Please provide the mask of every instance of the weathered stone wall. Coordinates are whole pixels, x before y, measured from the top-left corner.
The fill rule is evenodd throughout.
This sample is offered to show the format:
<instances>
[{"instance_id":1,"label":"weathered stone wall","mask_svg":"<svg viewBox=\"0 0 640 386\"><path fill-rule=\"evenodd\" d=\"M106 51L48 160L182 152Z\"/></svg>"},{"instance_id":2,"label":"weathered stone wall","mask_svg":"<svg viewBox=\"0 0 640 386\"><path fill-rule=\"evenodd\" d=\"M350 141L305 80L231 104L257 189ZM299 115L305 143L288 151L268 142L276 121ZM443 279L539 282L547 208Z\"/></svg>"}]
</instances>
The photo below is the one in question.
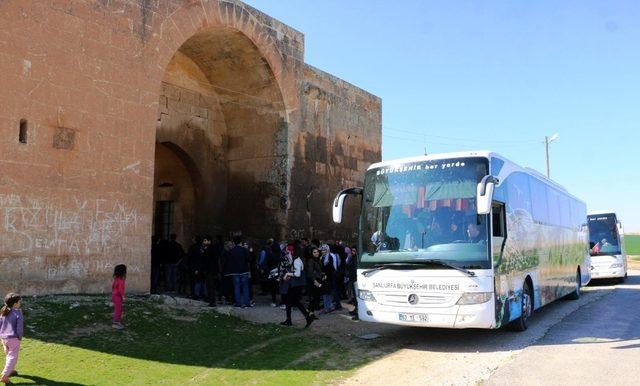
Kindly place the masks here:
<instances>
[{"instance_id":1,"label":"weathered stone wall","mask_svg":"<svg viewBox=\"0 0 640 386\"><path fill-rule=\"evenodd\" d=\"M108 291L114 264L123 263L129 266L128 289L137 292L149 290L150 248L155 200L170 199L180 203L182 240L191 232L243 231L250 236L292 235L300 230L323 236L347 235L353 228L351 222L335 232L329 222L330 200L339 188L360 183L365 165L380 158L380 100L344 82L303 64L304 38L301 33L240 2L220 0L175 1L119 0L27 2L11 0L0 2L0 204L0 291L16 290L24 293ZM307 194L316 181L321 181L312 197L310 222L307 216ZM27 132L26 144L17 139L22 120ZM163 179L171 179L174 187L160 187Z\"/></svg>"},{"instance_id":2,"label":"weathered stone wall","mask_svg":"<svg viewBox=\"0 0 640 386\"><path fill-rule=\"evenodd\" d=\"M302 123L300 130L295 133L295 147L292 152L294 156L291 178L291 197L292 204L289 211L290 237L299 237L303 235L310 238L355 241L360 199L351 197L346 200L343 224L337 225L332 223L330 206L337 192L345 188L362 186L366 168L372 163L381 161L381 99L346 82L306 64L300 89L301 101L300 108Z\"/></svg>"}]
</instances>

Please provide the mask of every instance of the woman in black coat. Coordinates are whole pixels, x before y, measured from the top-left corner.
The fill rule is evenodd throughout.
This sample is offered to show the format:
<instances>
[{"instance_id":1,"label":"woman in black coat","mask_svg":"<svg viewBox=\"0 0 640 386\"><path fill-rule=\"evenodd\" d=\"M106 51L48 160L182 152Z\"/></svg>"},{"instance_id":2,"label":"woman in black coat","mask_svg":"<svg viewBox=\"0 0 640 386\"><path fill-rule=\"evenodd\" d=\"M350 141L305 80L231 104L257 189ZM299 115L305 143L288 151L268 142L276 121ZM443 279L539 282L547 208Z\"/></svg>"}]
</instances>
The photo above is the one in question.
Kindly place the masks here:
<instances>
[{"instance_id":1,"label":"woman in black coat","mask_svg":"<svg viewBox=\"0 0 640 386\"><path fill-rule=\"evenodd\" d=\"M329 248L325 243L321 248L322 255L320 259L322 267L322 285L321 290L324 308L320 313L329 313L335 311L332 294L334 289L334 283L336 272L333 262L334 256L330 253Z\"/></svg>"},{"instance_id":2,"label":"woman in black coat","mask_svg":"<svg viewBox=\"0 0 640 386\"><path fill-rule=\"evenodd\" d=\"M322 266L320 262L320 250L317 248L312 248L311 256L307 260L306 269L307 287L310 298L309 309L313 316L313 312L320 309L320 300L322 293L322 279L324 275L322 270Z\"/></svg>"}]
</instances>

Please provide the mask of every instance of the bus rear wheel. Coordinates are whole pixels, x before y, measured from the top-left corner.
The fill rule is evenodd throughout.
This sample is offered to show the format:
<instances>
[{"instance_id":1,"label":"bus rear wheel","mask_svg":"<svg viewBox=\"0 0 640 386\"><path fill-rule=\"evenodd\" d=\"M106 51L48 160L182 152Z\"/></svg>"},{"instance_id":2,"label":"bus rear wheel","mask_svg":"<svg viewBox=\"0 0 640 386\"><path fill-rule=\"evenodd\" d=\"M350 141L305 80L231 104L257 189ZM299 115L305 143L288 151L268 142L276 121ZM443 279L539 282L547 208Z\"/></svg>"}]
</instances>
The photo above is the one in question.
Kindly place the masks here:
<instances>
[{"instance_id":1,"label":"bus rear wheel","mask_svg":"<svg viewBox=\"0 0 640 386\"><path fill-rule=\"evenodd\" d=\"M576 275L576 286L575 290L568 295L567 298L571 300L577 300L580 298L581 292L581 276L580 271L578 268Z\"/></svg>"},{"instance_id":2,"label":"bus rear wheel","mask_svg":"<svg viewBox=\"0 0 640 386\"><path fill-rule=\"evenodd\" d=\"M521 299L521 312L520 316L509 325L509 328L514 331L525 331L528 327L528 322L533 312L533 299L531 286L528 282L524 282Z\"/></svg>"}]
</instances>

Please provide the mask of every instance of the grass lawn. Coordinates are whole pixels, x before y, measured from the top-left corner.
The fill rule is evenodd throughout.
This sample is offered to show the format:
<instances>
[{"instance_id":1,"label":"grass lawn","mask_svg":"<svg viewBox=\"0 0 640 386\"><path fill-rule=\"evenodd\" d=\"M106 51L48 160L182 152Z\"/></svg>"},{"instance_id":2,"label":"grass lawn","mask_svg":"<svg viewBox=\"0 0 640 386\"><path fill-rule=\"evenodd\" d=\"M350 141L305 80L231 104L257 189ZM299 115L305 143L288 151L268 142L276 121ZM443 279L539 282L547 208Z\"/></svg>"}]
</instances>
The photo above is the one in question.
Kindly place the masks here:
<instances>
[{"instance_id":1,"label":"grass lawn","mask_svg":"<svg viewBox=\"0 0 640 386\"><path fill-rule=\"evenodd\" d=\"M628 255L640 255L640 235L625 235L624 239L625 247L626 251Z\"/></svg>"},{"instance_id":2,"label":"grass lawn","mask_svg":"<svg viewBox=\"0 0 640 386\"><path fill-rule=\"evenodd\" d=\"M26 323L25 334L18 366L20 377L13 378L14 384L164 384L173 385L190 383L195 384L322 384L335 381L347 375L365 360L362 354L372 342L357 342L358 347L299 328L282 328L276 325L258 325L220 314L208 309L188 308L174 308L155 303L144 297L128 297L125 307L126 331L116 331L110 327L111 308L105 296L47 296L23 299Z\"/></svg>"}]
</instances>

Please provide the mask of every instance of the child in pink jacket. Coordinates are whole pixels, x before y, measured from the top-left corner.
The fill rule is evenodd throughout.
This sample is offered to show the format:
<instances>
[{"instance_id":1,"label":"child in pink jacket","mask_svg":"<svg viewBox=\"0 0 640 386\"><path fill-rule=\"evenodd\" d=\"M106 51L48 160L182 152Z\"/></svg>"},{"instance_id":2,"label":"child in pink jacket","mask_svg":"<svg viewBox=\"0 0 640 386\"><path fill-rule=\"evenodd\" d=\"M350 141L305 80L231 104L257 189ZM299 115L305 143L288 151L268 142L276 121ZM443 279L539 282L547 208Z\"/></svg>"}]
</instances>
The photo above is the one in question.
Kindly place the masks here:
<instances>
[{"instance_id":1,"label":"child in pink jacket","mask_svg":"<svg viewBox=\"0 0 640 386\"><path fill-rule=\"evenodd\" d=\"M121 321L123 310L123 305L125 298L126 265L120 264L115 267L114 270L112 288L112 300L114 307L114 312L112 322L112 327L119 330L125 329Z\"/></svg>"}]
</instances>

